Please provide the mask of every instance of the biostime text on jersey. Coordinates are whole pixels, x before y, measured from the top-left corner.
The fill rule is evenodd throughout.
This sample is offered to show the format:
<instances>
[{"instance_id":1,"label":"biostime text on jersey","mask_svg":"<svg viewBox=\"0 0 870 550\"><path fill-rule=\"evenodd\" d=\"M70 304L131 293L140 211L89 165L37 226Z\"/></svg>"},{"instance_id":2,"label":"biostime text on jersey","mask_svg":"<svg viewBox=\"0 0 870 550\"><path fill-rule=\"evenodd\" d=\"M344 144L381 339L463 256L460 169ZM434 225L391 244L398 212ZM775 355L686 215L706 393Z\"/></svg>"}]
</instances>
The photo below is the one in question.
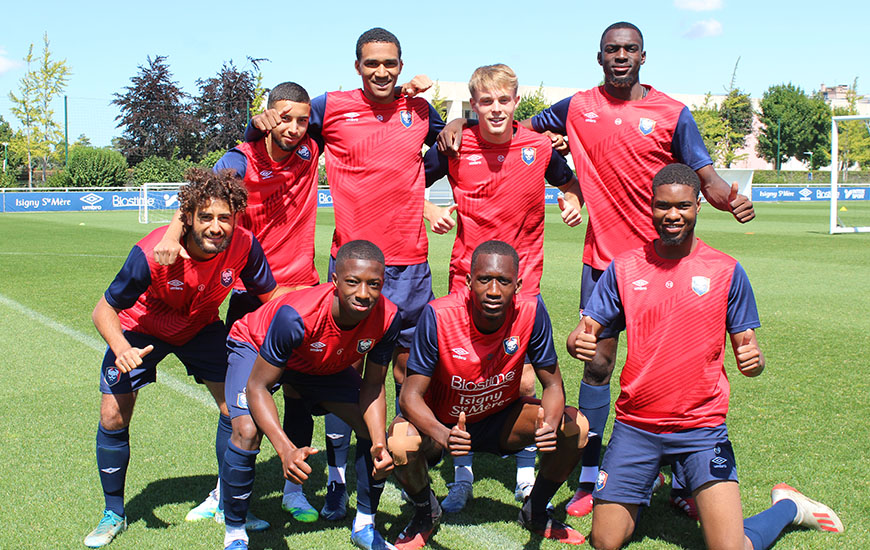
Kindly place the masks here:
<instances>
[{"instance_id":1,"label":"biostime text on jersey","mask_svg":"<svg viewBox=\"0 0 870 550\"><path fill-rule=\"evenodd\" d=\"M517 375L513 371L506 373L501 373L479 382L472 382L455 375L451 377L451 388L460 392L458 396L458 403L453 405L450 415L458 415L462 412L469 416L482 414L494 408L503 407L514 400L516 396L506 395L504 391L514 380Z\"/></svg>"}]
</instances>

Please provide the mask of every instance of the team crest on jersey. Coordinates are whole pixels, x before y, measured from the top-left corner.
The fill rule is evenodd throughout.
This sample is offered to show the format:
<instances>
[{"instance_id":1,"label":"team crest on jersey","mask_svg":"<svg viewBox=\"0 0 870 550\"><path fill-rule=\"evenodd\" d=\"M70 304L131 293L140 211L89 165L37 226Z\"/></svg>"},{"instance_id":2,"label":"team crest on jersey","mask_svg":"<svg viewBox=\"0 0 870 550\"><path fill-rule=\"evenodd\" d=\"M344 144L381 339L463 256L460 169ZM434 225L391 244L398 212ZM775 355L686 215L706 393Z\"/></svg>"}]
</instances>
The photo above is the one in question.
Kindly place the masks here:
<instances>
[{"instance_id":1,"label":"team crest on jersey","mask_svg":"<svg viewBox=\"0 0 870 550\"><path fill-rule=\"evenodd\" d=\"M406 128L410 128L412 124L412 119L411 112L407 110L401 110L400 113L400 118L401 122Z\"/></svg>"},{"instance_id":2,"label":"team crest on jersey","mask_svg":"<svg viewBox=\"0 0 870 550\"><path fill-rule=\"evenodd\" d=\"M358 341L356 351L360 354L364 354L371 350L374 342L373 339L362 339Z\"/></svg>"},{"instance_id":3,"label":"team crest on jersey","mask_svg":"<svg viewBox=\"0 0 870 550\"><path fill-rule=\"evenodd\" d=\"M522 159L525 164L530 165L535 161L536 155L536 148L532 147L522 147Z\"/></svg>"},{"instance_id":4,"label":"team crest on jersey","mask_svg":"<svg viewBox=\"0 0 870 550\"><path fill-rule=\"evenodd\" d=\"M246 388L239 392L238 391L237 397L236 406L241 409L248 410L248 404L246 394Z\"/></svg>"},{"instance_id":5,"label":"team crest on jersey","mask_svg":"<svg viewBox=\"0 0 870 550\"><path fill-rule=\"evenodd\" d=\"M503 341L504 350L507 355L512 355L518 351L519 347L519 342L517 336L511 336Z\"/></svg>"},{"instance_id":6,"label":"team crest on jersey","mask_svg":"<svg viewBox=\"0 0 870 550\"><path fill-rule=\"evenodd\" d=\"M233 275L233 271L230 267L221 272L220 279L221 284L225 287L230 287L233 283L234 279Z\"/></svg>"},{"instance_id":7,"label":"team crest on jersey","mask_svg":"<svg viewBox=\"0 0 870 550\"><path fill-rule=\"evenodd\" d=\"M710 287L710 279L706 277L700 276L693 276L691 286L692 284L692 289L698 296L702 296L708 292Z\"/></svg>"},{"instance_id":8,"label":"team crest on jersey","mask_svg":"<svg viewBox=\"0 0 870 550\"><path fill-rule=\"evenodd\" d=\"M121 373L117 367L112 366L107 368L104 375L107 385L111 387L119 381Z\"/></svg>"},{"instance_id":9,"label":"team crest on jersey","mask_svg":"<svg viewBox=\"0 0 870 550\"><path fill-rule=\"evenodd\" d=\"M654 120L646 118L641 118L638 127L640 131L643 135L649 135L654 130L656 123Z\"/></svg>"},{"instance_id":10,"label":"team crest on jersey","mask_svg":"<svg viewBox=\"0 0 870 550\"><path fill-rule=\"evenodd\" d=\"M296 151L297 156L306 161L311 159L311 150L305 145L301 145Z\"/></svg>"},{"instance_id":11,"label":"team crest on jersey","mask_svg":"<svg viewBox=\"0 0 870 550\"><path fill-rule=\"evenodd\" d=\"M603 470L599 470L599 472L596 481L596 490L599 491L603 490L605 488L608 476L608 474Z\"/></svg>"}]
</instances>

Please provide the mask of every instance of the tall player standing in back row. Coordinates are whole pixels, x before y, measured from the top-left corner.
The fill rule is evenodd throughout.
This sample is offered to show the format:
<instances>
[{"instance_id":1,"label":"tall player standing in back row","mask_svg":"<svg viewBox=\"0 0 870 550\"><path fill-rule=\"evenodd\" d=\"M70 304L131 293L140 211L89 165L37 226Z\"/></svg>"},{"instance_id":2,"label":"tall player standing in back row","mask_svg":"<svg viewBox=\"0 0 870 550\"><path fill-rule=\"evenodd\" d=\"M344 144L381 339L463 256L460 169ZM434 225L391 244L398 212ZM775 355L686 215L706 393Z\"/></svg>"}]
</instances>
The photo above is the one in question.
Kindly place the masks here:
<instances>
[{"instance_id":1,"label":"tall player standing in back row","mask_svg":"<svg viewBox=\"0 0 870 550\"><path fill-rule=\"evenodd\" d=\"M540 282L543 270L545 195L546 181L564 192L562 219L571 227L582 222L579 184L563 156L553 152L549 139L516 124L513 115L519 101L517 77L511 68L503 64L478 67L469 80L470 104L480 120L480 125L467 128L457 157L450 158L433 147L425 155L427 185L447 175L450 181L456 206L441 210L443 223L432 226L435 232L444 232L454 225L450 212L457 210L457 231L450 262L449 293L465 292L473 251L481 243L498 238L512 246L518 252L523 295L540 296ZM453 457L455 475L447 497L441 504L446 513L459 512L473 492L472 454ZM531 493L534 482L535 446L516 453L517 467L515 497L520 502ZM535 396L535 378L531 363L525 363L523 371L520 396Z\"/></svg>"},{"instance_id":2,"label":"tall player standing in back row","mask_svg":"<svg viewBox=\"0 0 870 550\"><path fill-rule=\"evenodd\" d=\"M404 325L393 361L393 371L397 386L402 382L413 330L422 309L433 298L430 271L427 261L428 243L424 221L425 178L421 153L424 144L432 145L443 126L441 118L425 99L395 95L394 91L402 68L401 49L398 39L386 29L374 28L362 34L357 41L355 68L364 83L361 89L329 92L312 100L308 134L325 145L326 169L334 204L335 222L329 278L334 270L334 258L339 247L350 240L365 239L375 243L384 252L386 267L383 295L399 306ZM329 468L327 499L322 515L329 520L344 517L346 498L344 471L347 458L349 429L331 415L327 417L327 445ZM245 137L247 141L257 141L277 123L274 112L253 117Z\"/></svg>"},{"instance_id":3,"label":"tall player standing in back row","mask_svg":"<svg viewBox=\"0 0 870 550\"><path fill-rule=\"evenodd\" d=\"M307 91L295 82L284 82L274 87L269 94L266 107L278 113L280 122L260 140L241 144L228 151L215 165L214 171L229 169L243 181L248 193L247 209L239 217L239 224L253 232L262 246L276 280L282 287L297 288L318 285L319 277L314 264L314 243L316 219L319 145L307 135L310 101ZM311 522L318 518L317 512L307 501L299 485L286 480L282 507L300 521ZM155 257L162 265L171 265L183 251L180 242L184 227L177 214L155 251ZM233 290L226 316L226 324L228 328L244 315L258 308L261 302L237 284ZM205 500L188 513L186 519L192 521L212 517L221 518L219 484ZM286 430L297 435L296 443L303 446L310 443L313 421L306 415L291 411L285 413L285 424L292 422L294 428ZM218 452L225 452L232 428L228 417L221 417ZM269 526L249 513L247 529L255 532ZM293 398L287 398L286 403L294 403Z\"/></svg>"},{"instance_id":4,"label":"tall player standing in back row","mask_svg":"<svg viewBox=\"0 0 870 550\"><path fill-rule=\"evenodd\" d=\"M611 260L619 253L638 247L657 238L651 223L652 178L664 165L681 161L695 170L701 181L701 190L711 205L720 210L730 211L743 224L754 217L754 210L748 198L737 193L737 184L730 186L717 174L690 112L686 106L653 88L639 82L640 67L645 61L642 33L632 23L620 22L607 27L602 35L597 59L604 71L604 85L578 93L557 103L524 123L536 131L550 131L566 135L589 214L583 258L580 309L584 307L598 279ZM602 436L610 409L610 379L614 366L619 328L609 327L601 336L596 358L585 363L579 398L579 408L590 421L590 432L597 434L585 448L579 488L566 511L572 515L583 515L591 511L591 491L597 476Z\"/></svg>"}]
</instances>

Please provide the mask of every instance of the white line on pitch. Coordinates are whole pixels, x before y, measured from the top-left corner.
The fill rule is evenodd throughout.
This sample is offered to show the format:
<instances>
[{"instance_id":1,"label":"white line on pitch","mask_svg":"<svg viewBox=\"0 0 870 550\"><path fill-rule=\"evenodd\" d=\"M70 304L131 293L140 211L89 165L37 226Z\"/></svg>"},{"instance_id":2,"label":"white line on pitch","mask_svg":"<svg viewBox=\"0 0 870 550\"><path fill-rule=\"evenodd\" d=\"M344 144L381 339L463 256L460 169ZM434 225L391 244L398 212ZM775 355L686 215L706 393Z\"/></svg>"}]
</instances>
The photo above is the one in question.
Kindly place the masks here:
<instances>
[{"instance_id":1,"label":"white line on pitch","mask_svg":"<svg viewBox=\"0 0 870 550\"><path fill-rule=\"evenodd\" d=\"M84 254L60 253L30 252L0 252L0 255L13 256L27 256L40 257L44 256L67 257L81 257L104 258L127 258L123 255Z\"/></svg>"},{"instance_id":2,"label":"white line on pitch","mask_svg":"<svg viewBox=\"0 0 870 550\"><path fill-rule=\"evenodd\" d=\"M0 304L16 311L68 337L100 353L105 351L106 345L98 338L85 334L60 323L9 298L0 293ZM195 400L211 408L217 408L212 397L208 392L188 384L165 372L161 372L157 380L175 391Z\"/></svg>"}]
</instances>

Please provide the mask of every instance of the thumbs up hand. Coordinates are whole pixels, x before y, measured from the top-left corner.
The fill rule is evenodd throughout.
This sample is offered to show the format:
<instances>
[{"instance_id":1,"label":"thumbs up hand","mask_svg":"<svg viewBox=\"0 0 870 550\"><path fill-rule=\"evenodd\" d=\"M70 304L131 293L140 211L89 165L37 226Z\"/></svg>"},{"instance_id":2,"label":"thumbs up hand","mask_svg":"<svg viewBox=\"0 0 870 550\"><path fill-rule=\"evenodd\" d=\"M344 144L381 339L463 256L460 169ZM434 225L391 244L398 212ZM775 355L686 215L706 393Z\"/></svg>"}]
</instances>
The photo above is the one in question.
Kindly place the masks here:
<instances>
[{"instance_id":1,"label":"thumbs up hand","mask_svg":"<svg viewBox=\"0 0 870 550\"><path fill-rule=\"evenodd\" d=\"M463 456L468 454L471 449L471 440L470 435L466 430L466 418L464 412L460 412L457 424L452 428L448 437L448 449L452 456Z\"/></svg>"},{"instance_id":2,"label":"thumbs up hand","mask_svg":"<svg viewBox=\"0 0 870 550\"><path fill-rule=\"evenodd\" d=\"M570 355L582 361L591 361L595 356L597 349L596 325L601 326L589 317L583 316L579 324L569 336L567 342L567 349Z\"/></svg>"},{"instance_id":3,"label":"thumbs up hand","mask_svg":"<svg viewBox=\"0 0 870 550\"><path fill-rule=\"evenodd\" d=\"M732 336L732 345L735 349L735 356L738 368L741 373L749 377L754 377L760 375L764 368L764 358L758 345L755 336L754 330L750 329Z\"/></svg>"},{"instance_id":4,"label":"thumbs up hand","mask_svg":"<svg viewBox=\"0 0 870 550\"><path fill-rule=\"evenodd\" d=\"M755 217L754 207L750 199L744 195L738 193L738 186L737 182L733 182L731 186L730 192L728 200L732 215L741 223L745 223L751 220Z\"/></svg>"},{"instance_id":5,"label":"thumbs up hand","mask_svg":"<svg viewBox=\"0 0 870 550\"><path fill-rule=\"evenodd\" d=\"M539 452L552 452L556 450L556 446L557 436L555 428L545 421L545 415L543 407L538 407L537 416L535 423L535 441Z\"/></svg>"}]
</instances>

